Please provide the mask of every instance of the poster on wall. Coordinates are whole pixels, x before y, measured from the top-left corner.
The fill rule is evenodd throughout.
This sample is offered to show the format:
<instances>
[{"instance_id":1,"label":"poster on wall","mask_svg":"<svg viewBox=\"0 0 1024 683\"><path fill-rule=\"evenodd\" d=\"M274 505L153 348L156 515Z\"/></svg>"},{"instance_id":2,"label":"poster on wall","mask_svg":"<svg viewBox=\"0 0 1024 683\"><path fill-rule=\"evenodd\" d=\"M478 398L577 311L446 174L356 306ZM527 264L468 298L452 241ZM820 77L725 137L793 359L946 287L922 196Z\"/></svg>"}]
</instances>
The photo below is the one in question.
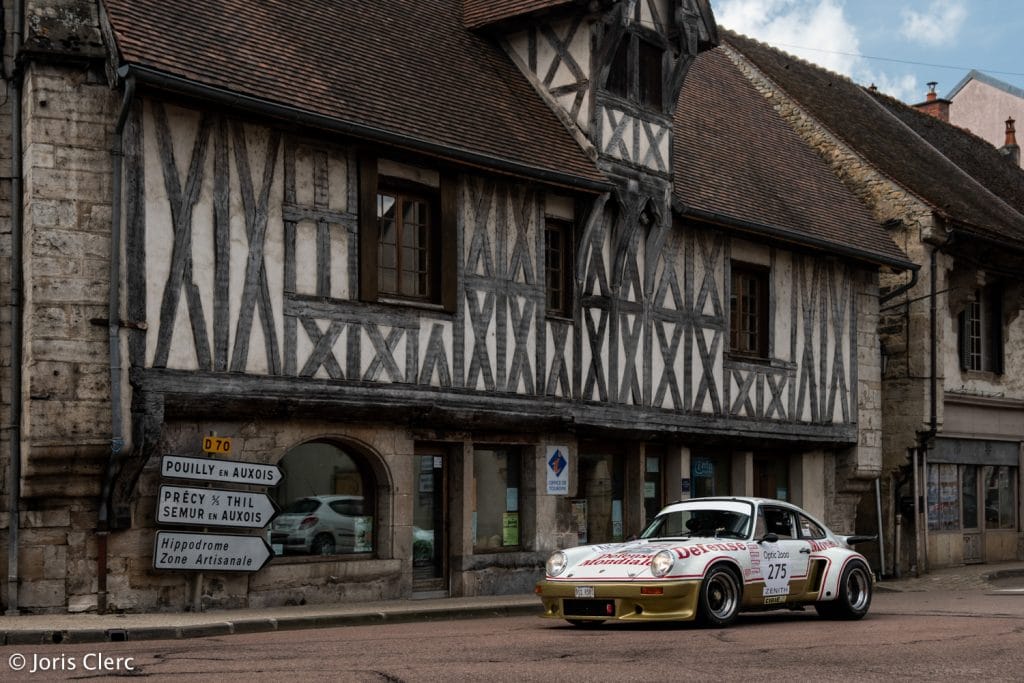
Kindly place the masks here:
<instances>
[{"instance_id":1,"label":"poster on wall","mask_svg":"<svg viewBox=\"0 0 1024 683\"><path fill-rule=\"evenodd\" d=\"M507 512L503 514L503 546L515 546L519 545L519 517L518 513L512 512Z\"/></svg>"},{"instance_id":2,"label":"poster on wall","mask_svg":"<svg viewBox=\"0 0 1024 683\"><path fill-rule=\"evenodd\" d=\"M547 445L546 450L546 460L547 484L546 491L548 495L567 495L569 490L568 481L569 459L569 452L566 446Z\"/></svg>"}]
</instances>

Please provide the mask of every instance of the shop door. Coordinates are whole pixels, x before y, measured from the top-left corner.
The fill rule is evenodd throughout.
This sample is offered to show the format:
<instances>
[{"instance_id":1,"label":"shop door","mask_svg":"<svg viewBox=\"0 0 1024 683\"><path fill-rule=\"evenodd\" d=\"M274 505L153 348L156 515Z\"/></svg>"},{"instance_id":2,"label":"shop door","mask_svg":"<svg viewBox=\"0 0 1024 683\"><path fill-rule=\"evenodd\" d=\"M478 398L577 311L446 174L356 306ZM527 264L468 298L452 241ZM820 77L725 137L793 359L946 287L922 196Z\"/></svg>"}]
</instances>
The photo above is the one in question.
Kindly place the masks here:
<instances>
[{"instance_id":1,"label":"shop door","mask_svg":"<svg viewBox=\"0 0 1024 683\"><path fill-rule=\"evenodd\" d=\"M447 595L448 585L447 577L446 490L445 459L441 453L414 455L414 487L412 541L413 553L413 592L419 596Z\"/></svg>"},{"instance_id":2,"label":"shop door","mask_svg":"<svg viewBox=\"0 0 1024 683\"><path fill-rule=\"evenodd\" d=\"M981 498L979 488L981 484L978 475L978 466L972 465L963 465L961 469L961 493L963 540L963 562L968 563L984 563L984 555L978 502Z\"/></svg>"}]
</instances>

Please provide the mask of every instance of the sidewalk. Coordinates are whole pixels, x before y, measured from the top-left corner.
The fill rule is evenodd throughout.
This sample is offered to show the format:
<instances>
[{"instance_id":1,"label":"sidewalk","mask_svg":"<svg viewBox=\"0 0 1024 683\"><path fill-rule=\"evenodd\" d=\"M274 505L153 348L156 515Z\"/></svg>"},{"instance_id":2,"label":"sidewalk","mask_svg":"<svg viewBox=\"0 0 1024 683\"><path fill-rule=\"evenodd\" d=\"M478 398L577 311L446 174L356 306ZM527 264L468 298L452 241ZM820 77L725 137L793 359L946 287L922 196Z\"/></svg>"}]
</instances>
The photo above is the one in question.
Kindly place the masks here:
<instances>
[{"instance_id":1,"label":"sidewalk","mask_svg":"<svg viewBox=\"0 0 1024 683\"><path fill-rule=\"evenodd\" d=\"M132 641L187 638L390 622L417 621L486 616L539 615L541 611L540 599L532 594L519 595L367 602L338 605L288 607L256 609L216 610L203 612L126 614L73 614L0 616L0 644L21 645ZM1024 594L1024 561L938 569L920 577L879 580L876 592L974 591L980 590Z\"/></svg>"}]
</instances>

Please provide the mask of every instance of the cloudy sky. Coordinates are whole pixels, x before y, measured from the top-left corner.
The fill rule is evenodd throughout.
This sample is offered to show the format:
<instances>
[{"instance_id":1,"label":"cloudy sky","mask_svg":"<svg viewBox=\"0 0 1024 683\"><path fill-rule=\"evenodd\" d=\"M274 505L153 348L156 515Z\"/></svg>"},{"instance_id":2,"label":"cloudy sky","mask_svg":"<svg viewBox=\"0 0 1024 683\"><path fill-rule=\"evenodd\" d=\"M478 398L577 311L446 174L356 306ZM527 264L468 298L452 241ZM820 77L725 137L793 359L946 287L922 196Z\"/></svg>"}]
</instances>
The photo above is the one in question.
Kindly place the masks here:
<instances>
[{"instance_id":1,"label":"cloudy sky","mask_svg":"<svg viewBox=\"0 0 1024 683\"><path fill-rule=\"evenodd\" d=\"M849 77L863 85L874 83L883 91L909 103L923 102L929 81L938 81L937 93L945 97L972 68L1024 90L1024 3L1019 0L710 0L718 23L724 27L750 36Z\"/></svg>"}]
</instances>

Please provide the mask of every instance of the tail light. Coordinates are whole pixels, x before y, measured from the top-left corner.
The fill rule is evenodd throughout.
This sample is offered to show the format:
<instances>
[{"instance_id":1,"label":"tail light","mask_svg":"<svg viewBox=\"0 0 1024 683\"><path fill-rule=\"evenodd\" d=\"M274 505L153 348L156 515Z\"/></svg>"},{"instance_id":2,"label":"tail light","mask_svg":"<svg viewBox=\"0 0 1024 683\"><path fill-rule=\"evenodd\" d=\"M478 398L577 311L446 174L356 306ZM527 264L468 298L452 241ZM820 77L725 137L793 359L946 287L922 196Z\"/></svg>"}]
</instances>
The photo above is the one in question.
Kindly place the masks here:
<instances>
[{"instance_id":1,"label":"tail light","mask_svg":"<svg viewBox=\"0 0 1024 683\"><path fill-rule=\"evenodd\" d=\"M300 524L298 528L301 529L308 529L318 524L319 520L316 516L311 515L304 518Z\"/></svg>"}]
</instances>

